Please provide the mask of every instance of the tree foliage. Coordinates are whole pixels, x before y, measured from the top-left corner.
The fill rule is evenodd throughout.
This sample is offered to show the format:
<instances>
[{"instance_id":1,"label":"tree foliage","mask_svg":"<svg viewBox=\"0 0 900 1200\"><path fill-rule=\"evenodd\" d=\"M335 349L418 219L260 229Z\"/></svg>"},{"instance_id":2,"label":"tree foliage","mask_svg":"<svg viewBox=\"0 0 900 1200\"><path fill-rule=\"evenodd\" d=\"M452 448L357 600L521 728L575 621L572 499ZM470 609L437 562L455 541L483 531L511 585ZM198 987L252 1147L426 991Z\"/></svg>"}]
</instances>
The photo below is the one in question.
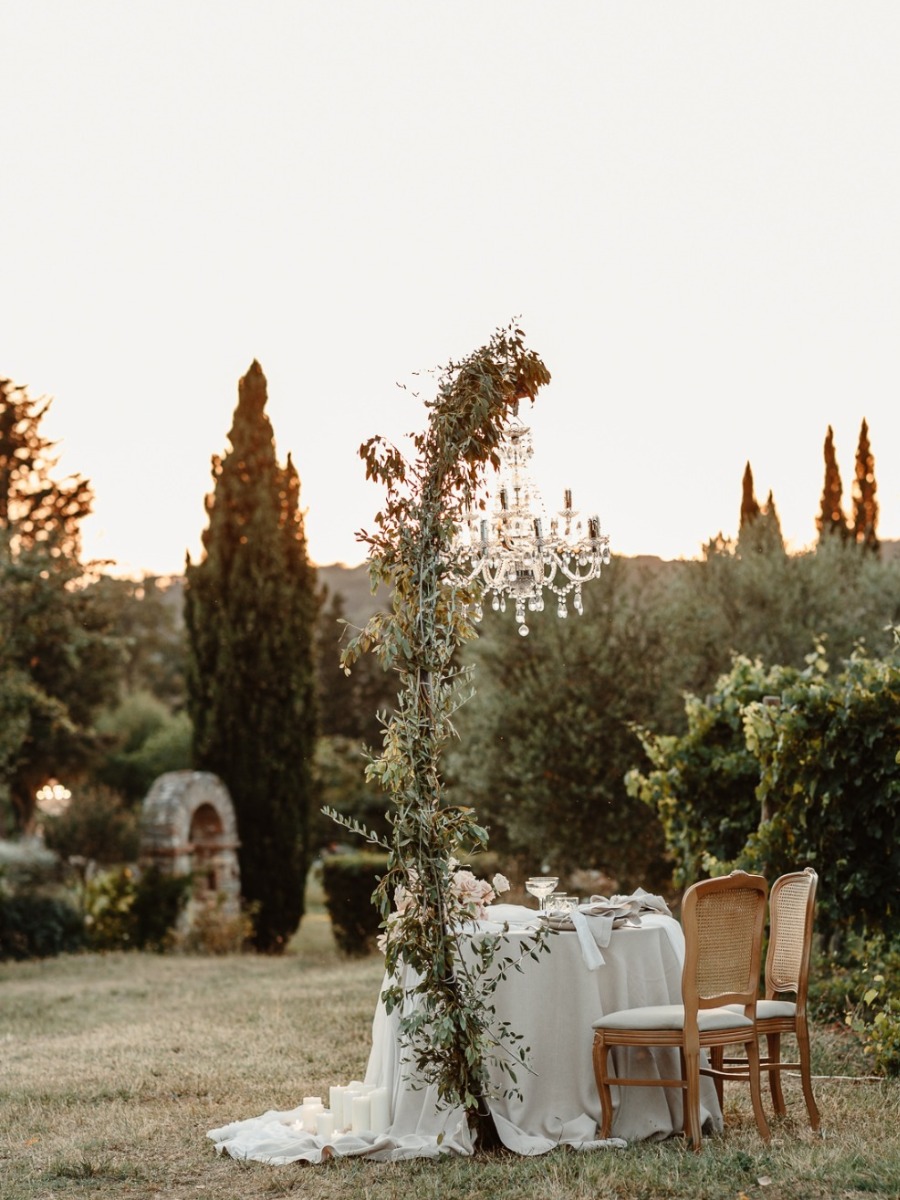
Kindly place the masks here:
<instances>
[{"instance_id":1,"label":"tree foliage","mask_svg":"<svg viewBox=\"0 0 900 1200\"><path fill-rule=\"evenodd\" d=\"M90 511L90 484L79 478L60 481L54 479L52 447L39 428L50 402L31 400L26 391L0 379L0 821L27 832L33 827L36 791L54 775L72 780L84 771L99 748L93 721L100 708L116 694L123 650L107 608L79 559L80 521Z\"/></svg>"},{"instance_id":2,"label":"tree foliage","mask_svg":"<svg viewBox=\"0 0 900 1200\"><path fill-rule=\"evenodd\" d=\"M741 532L759 517L761 510L755 495L755 491L751 465L749 460L745 466L742 482L742 496L740 510L739 528Z\"/></svg>"},{"instance_id":3,"label":"tree foliage","mask_svg":"<svg viewBox=\"0 0 900 1200\"><path fill-rule=\"evenodd\" d=\"M748 460L742 482L742 495L737 550L738 554L745 558L757 554L785 553L780 521L776 509L772 490L769 491L766 504L761 507L756 499L751 467Z\"/></svg>"},{"instance_id":4,"label":"tree foliage","mask_svg":"<svg viewBox=\"0 0 900 1200\"><path fill-rule=\"evenodd\" d=\"M874 470L874 458L871 449L867 422L864 418L861 424L855 462L855 475L852 496L853 502L852 535L856 542L877 555L879 549L879 540L877 534L877 526L879 506L876 497L877 487Z\"/></svg>"},{"instance_id":5,"label":"tree foliage","mask_svg":"<svg viewBox=\"0 0 900 1200\"><path fill-rule=\"evenodd\" d=\"M114 790L131 806L137 806L146 796L155 780L166 772L190 768L192 758L192 725L186 712L173 713L157 696L145 691L126 692L120 703L101 712L95 724L102 744L102 755L90 773L97 783Z\"/></svg>"},{"instance_id":6,"label":"tree foliage","mask_svg":"<svg viewBox=\"0 0 900 1200\"><path fill-rule=\"evenodd\" d=\"M481 638L466 650L465 661L474 663L479 684L475 696L459 716L460 739L451 754L452 775L490 829L492 847L518 862L520 875L537 873L545 866L564 879L577 870L602 873L617 881L619 888L667 886L670 873L659 823L646 809L628 797L622 778L640 750L629 723L639 716L648 722L662 719L675 709L679 693L666 697L665 655L668 633L662 608L661 565L614 559L603 573L602 587L585 590L583 617L561 622L554 611L534 615L535 638L521 639L515 625L494 614L486 616Z\"/></svg>"},{"instance_id":7,"label":"tree foliage","mask_svg":"<svg viewBox=\"0 0 900 1200\"><path fill-rule=\"evenodd\" d=\"M213 459L214 490L205 501L209 522L203 536L204 555L198 563L187 562L184 615L188 634L188 699L194 734L194 766L218 775L228 787L235 806L241 847L239 853L244 898L259 906L255 938L259 950L280 952L302 917L304 883L308 861L307 816L314 789L315 712L314 635L317 604L314 569L308 561L303 519L299 507L299 479L289 456L284 468L277 462L271 424L265 410L268 387L256 361L239 383L239 398L229 436L231 451Z\"/></svg>"},{"instance_id":8,"label":"tree foliage","mask_svg":"<svg viewBox=\"0 0 900 1200\"><path fill-rule=\"evenodd\" d=\"M122 639L123 659L121 684L124 694L147 693L155 697L171 711L180 712L186 705L186 643L183 613L183 592L181 579L146 574L140 579L119 578L103 574L92 583L118 635Z\"/></svg>"},{"instance_id":9,"label":"tree foliage","mask_svg":"<svg viewBox=\"0 0 900 1200\"><path fill-rule=\"evenodd\" d=\"M382 715L391 711L395 705L397 685L394 672L385 670L372 655L367 655L357 660L351 673L347 674L341 666L341 651L349 642L351 634L347 620L344 597L340 592L323 592L316 635L317 687L320 732L324 735L347 739L370 746L380 741L382 729Z\"/></svg>"},{"instance_id":10,"label":"tree foliage","mask_svg":"<svg viewBox=\"0 0 900 1200\"><path fill-rule=\"evenodd\" d=\"M43 546L51 556L77 559L80 552L80 523L91 511L93 494L90 484L78 475L60 481L53 476L58 459L53 453L54 444L41 433L41 423L53 402L48 398L33 399L26 390L0 377L0 532L5 533L12 552Z\"/></svg>"},{"instance_id":11,"label":"tree foliage","mask_svg":"<svg viewBox=\"0 0 900 1200\"><path fill-rule=\"evenodd\" d=\"M833 429L829 424L823 448L825 466L823 490L819 514L816 523L820 541L835 534L846 540L849 532L843 509L843 487L835 451Z\"/></svg>"},{"instance_id":12,"label":"tree foliage","mask_svg":"<svg viewBox=\"0 0 900 1200\"><path fill-rule=\"evenodd\" d=\"M458 716L460 736L447 759L454 781L490 828L491 846L517 858L522 869L532 871L547 861L563 875L571 868L598 869L623 883L667 888L672 864L679 866L678 882L696 874L707 840L693 847L691 828L678 832L669 861L661 861L659 814L628 795L625 775L646 760L633 725L664 736L687 739L685 753L699 736L695 724L712 725L716 739L708 754L725 776L709 786L710 820L725 821L708 853L727 857L741 847L745 818L758 821L761 803L753 796L755 766L741 747L735 751L729 738L740 733L738 714L741 703L780 690L772 670L804 672L813 641L824 636L834 661L848 657L860 641L875 658L889 653L892 642L884 627L900 619L900 561L877 558L838 538L820 544L815 552L788 556L779 551L742 558L724 538L709 546L704 561L668 561L613 558L598 589L586 589L584 617L560 624L554 616L534 617L539 636L524 641L508 623L486 617L481 638L465 648L463 661L476 664L478 691ZM731 676L735 654L750 664ZM731 746L720 762L715 746Z\"/></svg>"},{"instance_id":13,"label":"tree foliage","mask_svg":"<svg viewBox=\"0 0 900 1200\"><path fill-rule=\"evenodd\" d=\"M533 397L550 376L540 357L525 348L523 332L513 327L497 331L488 344L439 373L426 431L412 436L413 460L377 436L360 447L368 476L385 486L386 499L373 532L359 535L368 546L371 583L388 585L392 599L392 611L377 613L344 653L348 668L367 650L396 674L399 686L397 704L384 730L382 753L369 764L368 777L379 782L392 799L388 867L375 892L386 926L386 968L392 981L383 994L387 1010L401 1009L400 1026L419 1080L435 1083L440 1101L462 1104L474 1122L485 1119L489 1064L508 1069L518 1060L513 1033L505 1038L491 1025L492 1010L484 971L495 958L496 938L480 941L481 970L460 952L460 922L467 910L454 886L457 858L484 846L487 835L470 806L447 803L441 757L453 732L453 716L469 690L469 671L455 663L459 648L476 635L469 610L477 591L459 581L449 552L453 534L488 465L499 466L498 445L519 397ZM398 972L404 962L420 980L413 988L416 1004L408 1007ZM404 896L402 909L390 911L395 891Z\"/></svg>"}]
</instances>

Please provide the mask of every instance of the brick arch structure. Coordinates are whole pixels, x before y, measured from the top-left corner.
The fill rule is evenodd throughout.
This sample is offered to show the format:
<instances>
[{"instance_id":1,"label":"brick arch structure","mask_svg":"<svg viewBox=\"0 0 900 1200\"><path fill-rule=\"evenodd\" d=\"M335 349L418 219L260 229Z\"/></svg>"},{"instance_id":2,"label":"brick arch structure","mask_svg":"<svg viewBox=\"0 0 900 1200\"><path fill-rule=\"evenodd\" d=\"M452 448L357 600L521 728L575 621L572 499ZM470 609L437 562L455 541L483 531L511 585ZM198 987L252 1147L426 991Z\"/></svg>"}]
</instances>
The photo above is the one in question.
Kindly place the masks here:
<instances>
[{"instance_id":1,"label":"brick arch structure","mask_svg":"<svg viewBox=\"0 0 900 1200\"><path fill-rule=\"evenodd\" d=\"M156 779L144 800L142 810L140 864L146 867L155 866L165 873L176 875L193 874L195 882L194 899L199 900L211 893L221 894L224 914L237 915L240 910L240 877L237 853L239 842L233 804L224 783L216 776L208 772L181 770L165 773Z\"/></svg>"}]
</instances>

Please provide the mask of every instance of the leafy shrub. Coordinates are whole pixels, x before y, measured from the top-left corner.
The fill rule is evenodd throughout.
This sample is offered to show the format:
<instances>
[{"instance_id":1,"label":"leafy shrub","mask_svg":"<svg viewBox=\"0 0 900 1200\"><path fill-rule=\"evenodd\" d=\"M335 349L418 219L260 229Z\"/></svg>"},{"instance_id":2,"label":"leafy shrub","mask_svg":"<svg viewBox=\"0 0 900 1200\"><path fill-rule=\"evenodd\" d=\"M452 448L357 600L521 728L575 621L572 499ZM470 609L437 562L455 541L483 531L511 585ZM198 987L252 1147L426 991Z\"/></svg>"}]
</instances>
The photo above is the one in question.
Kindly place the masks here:
<instances>
[{"instance_id":1,"label":"leafy shrub","mask_svg":"<svg viewBox=\"0 0 900 1200\"><path fill-rule=\"evenodd\" d=\"M761 662L735 656L731 670L716 681L714 692L703 700L688 694L684 702L688 730L681 736L659 735L642 728L635 729L652 767L648 772L631 769L625 778L629 794L646 802L660 816L668 848L676 862L674 882L683 887L707 874L716 873L718 865L735 859L759 824L761 810L756 791L760 775L759 762L746 744L744 729L744 707L769 695L779 695L800 673L791 668L765 668Z\"/></svg>"},{"instance_id":2,"label":"leafy shrub","mask_svg":"<svg viewBox=\"0 0 900 1200\"><path fill-rule=\"evenodd\" d=\"M900 943L891 943L881 934L866 939L850 935L839 956L833 955L821 956L812 975L810 989L810 1009L816 1019L822 1021L841 1021L858 1036L876 1071L891 1076L900 1076Z\"/></svg>"},{"instance_id":3,"label":"leafy shrub","mask_svg":"<svg viewBox=\"0 0 900 1200\"><path fill-rule=\"evenodd\" d=\"M208 892L192 907L190 927L177 939L177 948L186 953L213 955L222 955L240 952L252 940L254 932L253 918L258 906L252 905L235 914L227 913L224 908L226 897L222 892Z\"/></svg>"},{"instance_id":4,"label":"leafy shrub","mask_svg":"<svg viewBox=\"0 0 900 1200\"><path fill-rule=\"evenodd\" d=\"M43 817L45 844L65 859L80 858L102 864L126 863L137 859L139 848L139 815L126 806L122 796L116 791L103 785L87 785L75 789L67 809L58 816Z\"/></svg>"},{"instance_id":5,"label":"leafy shrub","mask_svg":"<svg viewBox=\"0 0 900 1200\"><path fill-rule=\"evenodd\" d=\"M25 890L33 890L58 880L61 873L60 858L36 838L25 838L15 841L0 840L0 893L13 893Z\"/></svg>"},{"instance_id":6,"label":"leafy shrub","mask_svg":"<svg viewBox=\"0 0 900 1200\"><path fill-rule=\"evenodd\" d=\"M84 939L84 927L82 918L75 908L63 898L25 894L14 896L0 897L0 960L42 958L76 951L82 947Z\"/></svg>"},{"instance_id":7,"label":"leafy shrub","mask_svg":"<svg viewBox=\"0 0 900 1200\"><path fill-rule=\"evenodd\" d=\"M835 675L828 674L821 647L817 647L815 673L785 692L777 709L762 713L759 705L748 705L744 719L747 744L760 764L758 795L773 815L750 840L741 865L760 866L774 876L805 862L815 866L823 882L819 894L819 927L828 933L849 928L864 932L900 932L900 909L893 903L900 867L900 849L895 836L900 812L900 659L897 654L876 660L856 651Z\"/></svg>"},{"instance_id":8,"label":"leafy shrub","mask_svg":"<svg viewBox=\"0 0 900 1200\"><path fill-rule=\"evenodd\" d=\"M656 808L663 820L667 842L678 863L678 882L689 883L702 872L715 873L735 866L759 871L770 878L811 864L820 875L817 927L829 939L850 931L900 933L900 908L892 902L900 869L900 847L894 835L900 815L900 656L897 651L878 660L856 650L837 673L830 672L821 640L808 656L806 669L766 668L739 656L706 702L687 697L688 733L680 738L639 732L653 768L645 775L633 770L628 779L630 790ZM765 703L766 694L776 697L776 704Z\"/></svg>"},{"instance_id":9,"label":"leafy shrub","mask_svg":"<svg viewBox=\"0 0 900 1200\"><path fill-rule=\"evenodd\" d=\"M334 936L340 950L348 956L365 956L373 951L380 928L381 915L371 898L379 877L387 870L387 854L372 852L328 855L323 859L322 876L326 906L330 917Z\"/></svg>"},{"instance_id":10,"label":"leafy shrub","mask_svg":"<svg viewBox=\"0 0 900 1200\"><path fill-rule=\"evenodd\" d=\"M174 942L174 931L180 914L187 902L192 885L191 876L168 876L154 868L137 874L130 866L97 874L85 882L84 896L85 924L89 947L99 950L126 949L130 948L163 951L171 948Z\"/></svg>"}]
</instances>

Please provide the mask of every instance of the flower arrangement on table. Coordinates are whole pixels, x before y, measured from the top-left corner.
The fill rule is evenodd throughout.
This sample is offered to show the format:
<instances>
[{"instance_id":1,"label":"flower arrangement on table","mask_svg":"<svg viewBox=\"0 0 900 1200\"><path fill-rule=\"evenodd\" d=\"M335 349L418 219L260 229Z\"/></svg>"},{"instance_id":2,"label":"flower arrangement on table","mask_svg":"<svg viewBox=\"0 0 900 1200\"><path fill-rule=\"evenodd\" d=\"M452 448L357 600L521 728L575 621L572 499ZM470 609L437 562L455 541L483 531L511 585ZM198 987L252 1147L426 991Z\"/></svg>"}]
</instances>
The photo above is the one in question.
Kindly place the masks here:
<instances>
[{"instance_id":1,"label":"flower arrangement on table","mask_svg":"<svg viewBox=\"0 0 900 1200\"><path fill-rule=\"evenodd\" d=\"M486 918L489 905L510 888L508 878L496 872L490 882L477 878L471 870L462 867L454 857L449 862L450 874L448 922L451 926ZM398 923L402 918L415 914L419 902L415 893L401 884L394 889L394 910L387 918L384 931L377 939L378 946L384 953L389 942L398 932ZM414 885L418 878L414 868L410 872L410 882Z\"/></svg>"}]
</instances>

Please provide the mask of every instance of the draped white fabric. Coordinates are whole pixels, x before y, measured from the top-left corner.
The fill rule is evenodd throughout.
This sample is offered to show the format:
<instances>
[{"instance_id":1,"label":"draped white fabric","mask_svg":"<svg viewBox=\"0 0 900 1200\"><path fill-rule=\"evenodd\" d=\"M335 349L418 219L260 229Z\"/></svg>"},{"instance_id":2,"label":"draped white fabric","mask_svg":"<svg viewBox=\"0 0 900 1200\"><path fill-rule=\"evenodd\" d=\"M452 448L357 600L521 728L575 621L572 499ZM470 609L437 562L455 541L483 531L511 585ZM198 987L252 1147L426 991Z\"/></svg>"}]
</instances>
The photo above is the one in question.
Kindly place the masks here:
<instances>
[{"instance_id":1,"label":"draped white fabric","mask_svg":"<svg viewBox=\"0 0 900 1200\"><path fill-rule=\"evenodd\" d=\"M540 1155L562 1144L584 1151L625 1146L626 1141L666 1137L681 1128L681 1093L675 1089L645 1088L612 1089L616 1111L610 1140L597 1140L600 1107L592 1067L592 1023L603 1014L625 1008L679 1002L684 944L680 926L670 916L643 912L640 925L613 930L602 950L603 965L586 964L584 946L576 931L550 934L550 952L522 962L523 969L500 982L494 997L498 1019L507 1020L529 1048L529 1071L517 1068L518 1097L501 1093L510 1086L507 1076L497 1072L492 1080L497 1094L489 1103L500 1138L507 1148L522 1155ZM438 1110L433 1088L414 1088L405 1069L397 1029L399 1013L387 1014L379 999L373 1022L372 1045L365 1082L388 1090L392 1124L382 1136L346 1135L325 1140L296 1128L300 1110L268 1113L209 1132L218 1149L236 1157L276 1163L298 1161L318 1162L331 1155L362 1155L379 1161L473 1153L473 1140L461 1109ZM504 904L491 909L492 920L475 923L471 936L504 930L504 948L513 955L523 948L536 920L534 911ZM678 1077L677 1050L637 1048L615 1052L628 1055L627 1074L640 1077ZM711 1079L701 1081L701 1116L707 1131L722 1129L722 1118Z\"/></svg>"}]
</instances>

